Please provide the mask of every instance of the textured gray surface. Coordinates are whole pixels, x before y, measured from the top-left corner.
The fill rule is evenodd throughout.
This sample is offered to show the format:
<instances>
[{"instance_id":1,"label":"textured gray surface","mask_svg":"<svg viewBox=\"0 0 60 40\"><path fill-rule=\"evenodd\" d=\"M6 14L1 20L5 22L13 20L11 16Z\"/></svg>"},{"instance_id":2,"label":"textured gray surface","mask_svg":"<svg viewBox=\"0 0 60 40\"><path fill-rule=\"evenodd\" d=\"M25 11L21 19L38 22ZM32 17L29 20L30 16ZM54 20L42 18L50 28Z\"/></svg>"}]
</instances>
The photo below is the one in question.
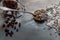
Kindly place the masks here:
<instances>
[{"instance_id":1,"label":"textured gray surface","mask_svg":"<svg viewBox=\"0 0 60 40\"><path fill-rule=\"evenodd\" d=\"M38 24L38 23L36 23L34 20L30 20L32 17L31 15L30 18L28 16L29 16L29 14L25 14L20 18L20 19L16 19L20 21L21 18L21 23L22 23L22 25L21 28L19 28L19 32L14 32L14 34L13 37L10 37L8 36L8 37L5 37L4 34L3 30L0 30L0 40L59 40L59 38L58 35L54 31L52 28L51 30L48 30L47 26L45 24ZM29 19L26 19L28 17ZM50 35L50 32L52 35ZM24 21L23 19L25 19ZM26 15L28 15L26 16ZM24 18L23 18L24 17ZM26 20L27 20L27 21ZM56 36L57 36L57 37Z\"/></svg>"},{"instance_id":2,"label":"textured gray surface","mask_svg":"<svg viewBox=\"0 0 60 40\"><path fill-rule=\"evenodd\" d=\"M19 29L19 32L15 32L15 34L13 35L13 37L5 37L4 34L3 30L1 30L1 26L0 26L0 40L60 40L57 34L55 34L53 29L49 30L47 29L47 26L45 24L39 24L35 22L34 20L30 20L32 18L32 16L28 14L24 14L20 19L17 19L19 22L21 22L22 24L21 28ZM44 1L44 3L42 2L42 0L38 1L38 5L37 4L35 4L35 2L37 2L36 0L35 2L30 0L31 2L34 2L34 3L31 3L32 5L29 5L29 1L28 0L27 1L25 0L25 3L27 3L27 4L25 4L27 9L27 11L33 11L40 8L40 7L45 7L45 6L43 6L43 3L45 5L45 2L47 2L50 3L50 0L43 0ZM55 1L53 0L53 2L52 3L58 0L55 0ZM50 36L50 33L53 34ZM0 25L2 21L0 21ZM37 6L34 6L34 4ZM3 20L2 18L0 18L1 19ZM35 8L35 7L37 7ZM22 20L20 21L20 20ZM51 0L52 1L52 0ZM41 1L41 2L40 2ZM47 3L46 3L47 4ZM28 4L28 5L27 5ZM39 5L40 5L40 6ZM56 37L57 36L57 37Z\"/></svg>"},{"instance_id":3,"label":"textured gray surface","mask_svg":"<svg viewBox=\"0 0 60 40\"><path fill-rule=\"evenodd\" d=\"M24 0L24 3L26 7L27 11L31 12L35 12L34 11L42 8L46 8L46 6L51 6L51 4L55 4L59 3L60 0Z\"/></svg>"}]
</instances>

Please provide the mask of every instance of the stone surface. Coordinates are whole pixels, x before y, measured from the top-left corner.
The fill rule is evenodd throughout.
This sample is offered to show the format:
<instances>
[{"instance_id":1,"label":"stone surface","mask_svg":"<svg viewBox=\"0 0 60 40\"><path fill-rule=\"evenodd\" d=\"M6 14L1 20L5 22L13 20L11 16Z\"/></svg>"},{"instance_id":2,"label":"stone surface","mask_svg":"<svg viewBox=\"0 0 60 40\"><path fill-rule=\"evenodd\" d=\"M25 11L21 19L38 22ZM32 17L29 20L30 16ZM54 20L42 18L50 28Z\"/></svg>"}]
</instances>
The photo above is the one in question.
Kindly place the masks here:
<instances>
[{"instance_id":1,"label":"stone surface","mask_svg":"<svg viewBox=\"0 0 60 40\"><path fill-rule=\"evenodd\" d=\"M14 32L16 33L12 36L14 37L8 37L4 36L4 33L2 29L1 30L1 25L0 27L0 40L60 40L58 35L55 33L53 29L49 30L48 30L46 25L44 24L40 24L36 23L33 19L32 21L32 16L28 14L24 14L21 18L17 19L17 21L22 23L22 25L19 31L20 32ZM58 3L58 1L56 0L23 0L25 4L24 4L26 7L26 11L32 12L38 9L43 8L44 8L49 5L53 3L55 4L55 2ZM0 21L1 19L0 24L2 24L3 21L1 20L3 20L1 16ZM21 21L20 22L20 20L21 20ZM51 36L51 34L52 34L52 35Z\"/></svg>"}]
</instances>

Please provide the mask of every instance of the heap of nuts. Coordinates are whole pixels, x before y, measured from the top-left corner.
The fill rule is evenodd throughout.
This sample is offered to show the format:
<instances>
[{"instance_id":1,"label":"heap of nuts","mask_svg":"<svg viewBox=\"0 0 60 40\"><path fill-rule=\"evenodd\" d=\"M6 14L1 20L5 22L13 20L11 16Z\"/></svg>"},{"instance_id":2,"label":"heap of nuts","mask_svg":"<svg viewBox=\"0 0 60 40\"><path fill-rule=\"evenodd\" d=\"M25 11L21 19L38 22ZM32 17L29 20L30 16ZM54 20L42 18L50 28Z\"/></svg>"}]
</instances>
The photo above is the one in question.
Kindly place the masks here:
<instances>
[{"instance_id":1,"label":"heap of nuts","mask_svg":"<svg viewBox=\"0 0 60 40\"><path fill-rule=\"evenodd\" d=\"M34 20L37 22L41 22L39 23L46 21L47 19L48 14L47 16L46 11L47 10L42 9L40 10L38 10L34 12Z\"/></svg>"}]
</instances>

